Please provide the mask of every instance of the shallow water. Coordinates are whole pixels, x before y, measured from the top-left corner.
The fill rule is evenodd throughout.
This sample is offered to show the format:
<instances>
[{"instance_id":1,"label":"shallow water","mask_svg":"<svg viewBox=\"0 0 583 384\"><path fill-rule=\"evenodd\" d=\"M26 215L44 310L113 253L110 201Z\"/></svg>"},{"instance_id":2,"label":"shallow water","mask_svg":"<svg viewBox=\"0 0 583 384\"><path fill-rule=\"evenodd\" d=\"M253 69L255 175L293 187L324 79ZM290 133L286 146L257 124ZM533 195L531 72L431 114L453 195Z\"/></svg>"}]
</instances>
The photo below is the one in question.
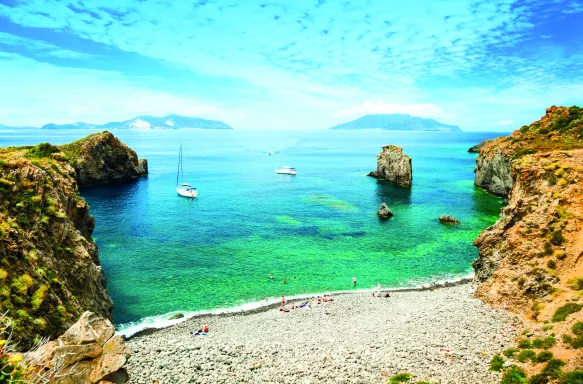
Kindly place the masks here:
<instances>
[{"instance_id":1,"label":"shallow water","mask_svg":"<svg viewBox=\"0 0 583 384\"><path fill-rule=\"evenodd\" d=\"M403 287L429 281L456 277L472 273L471 262L478 254L472 242L484 228L495 223L502 201L473 187L475 155L466 152L470 146L499 133L348 131L279 132L182 130L142 132L119 131L113 132L149 161L150 176L136 183L82 190L97 223L94 235L115 307L115 320L121 330L145 318L177 311L192 312L239 306L281 296L352 289L351 275L358 277L357 289L370 288L380 283L385 287ZM413 187L409 189L392 186L364 175L376 168L376 154L388 143L400 144L413 160ZM19 145L50 141L56 144L68 142L86 135L88 131L49 132L29 131L0 131L0 145ZM181 142L183 146L185 180L198 188L199 196L195 201L177 196L175 189L178 149ZM396 215L389 221L380 221L375 214L380 202L386 202ZM278 162L298 167L298 176L276 175L273 169ZM463 224L455 227L440 225L437 219L443 213L456 216ZM268 157L269 150L277 153Z\"/></svg>"}]
</instances>

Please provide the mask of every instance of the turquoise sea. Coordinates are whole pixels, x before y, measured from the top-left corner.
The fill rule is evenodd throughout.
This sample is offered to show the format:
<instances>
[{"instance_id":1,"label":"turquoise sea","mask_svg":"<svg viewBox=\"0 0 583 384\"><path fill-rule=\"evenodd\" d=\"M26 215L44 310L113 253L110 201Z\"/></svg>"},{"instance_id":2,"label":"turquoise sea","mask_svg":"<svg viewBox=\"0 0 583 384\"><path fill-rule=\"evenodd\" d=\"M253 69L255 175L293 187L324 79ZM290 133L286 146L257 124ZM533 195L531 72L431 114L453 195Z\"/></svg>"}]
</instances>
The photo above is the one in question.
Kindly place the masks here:
<instances>
[{"instance_id":1,"label":"turquoise sea","mask_svg":"<svg viewBox=\"0 0 583 384\"><path fill-rule=\"evenodd\" d=\"M258 131L164 130L148 132L114 131L117 136L149 161L150 176L135 183L81 190L97 222L94 235L107 279L107 286L115 304L115 322L121 331L132 332L146 325L163 325L170 313L181 312L187 314L233 308L248 308L276 300L282 295L290 296L357 289L369 289L380 283L385 287L405 287L472 274L471 262L478 254L472 242L482 230L497 220L502 201L473 187L475 155L466 152L470 146L501 133L349 131L316 131L274 132ZM409 189L393 186L364 175L376 168L376 157L382 145L400 144L413 160L413 187ZM5 131L0 131L0 146L34 144L45 141L58 144L72 141L91 133L87 131ZM178 151L182 142L185 180L199 189L199 197L194 200L179 197L175 191ZM396 215L389 221L380 221L375 213L381 202L386 202ZM297 167L298 176L274 174L277 157L281 163ZM441 214L454 214L463 224L455 227L440 225L437 219ZM352 284L352 275L359 280L356 289Z\"/></svg>"}]
</instances>

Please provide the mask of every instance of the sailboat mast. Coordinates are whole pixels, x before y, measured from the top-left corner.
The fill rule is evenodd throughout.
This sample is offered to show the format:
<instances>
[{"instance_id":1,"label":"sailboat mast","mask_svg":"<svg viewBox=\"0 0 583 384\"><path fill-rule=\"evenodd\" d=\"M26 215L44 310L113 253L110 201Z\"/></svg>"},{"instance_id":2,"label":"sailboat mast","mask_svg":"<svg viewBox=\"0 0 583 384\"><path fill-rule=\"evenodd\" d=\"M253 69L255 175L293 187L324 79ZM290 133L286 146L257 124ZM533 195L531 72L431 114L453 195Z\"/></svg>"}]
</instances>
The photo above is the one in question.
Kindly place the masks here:
<instances>
[{"instance_id":1,"label":"sailboat mast","mask_svg":"<svg viewBox=\"0 0 583 384\"><path fill-rule=\"evenodd\" d=\"M178 187L180 174L181 169L182 151L182 145L180 145L179 156L178 168L177 173L177 177L176 184Z\"/></svg>"},{"instance_id":2,"label":"sailboat mast","mask_svg":"<svg viewBox=\"0 0 583 384\"><path fill-rule=\"evenodd\" d=\"M182 153L182 147L181 145L180 156L181 157L180 166L181 180L181 184L184 184L183 166Z\"/></svg>"}]
</instances>

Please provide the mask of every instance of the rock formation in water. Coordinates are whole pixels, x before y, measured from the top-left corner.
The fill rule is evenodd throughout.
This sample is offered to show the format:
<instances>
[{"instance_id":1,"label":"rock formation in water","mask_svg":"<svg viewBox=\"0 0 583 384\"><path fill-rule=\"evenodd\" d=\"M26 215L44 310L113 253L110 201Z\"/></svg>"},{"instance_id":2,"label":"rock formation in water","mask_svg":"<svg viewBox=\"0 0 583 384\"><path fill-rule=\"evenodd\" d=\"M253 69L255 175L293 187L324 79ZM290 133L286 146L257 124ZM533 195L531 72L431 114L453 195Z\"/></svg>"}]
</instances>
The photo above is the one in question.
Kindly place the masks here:
<instances>
[{"instance_id":1,"label":"rock formation in water","mask_svg":"<svg viewBox=\"0 0 583 384\"><path fill-rule=\"evenodd\" d=\"M492 226L483 231L474 243L478 248L481 255L474 262L476 290L475 296L492 305L517 312L535 321L555 321L553 331L559 341L563 334L570 338L570 325L577 321L583 321L583 313L579 305L564 305L574 301L580 303L583 286L583 108L550 107L540 121L524 127L507 137L494 140L483 148L477 161L480 169L489 168L501 178L499 172L510 175L511 181L504 185L509 188L508 203L501 211L500 219ZM567 315L567 323L556 313L567 310L575 312ZM564 341L554 352L568 348L570 342ZM570 365L574 366L577 353L571 353ZM490 166L491 162L498 162L499 166Z\"/></svg>"},{"instance_id":2,"label":"rock formation in water","mask_svg":"<svg viewBox=\"0 0 583 384\"><path fill-rule=\"evenodd\" d=\"M75 322L84 311L89 310L102 317L111 319L113 305L106 288L105 279L99 260L96 246L91 236L95 225L86 202L78 193L78 184L88 185L113 181L130 180L145 172L139 170L135 152L122 144L108 132L96 134L67 146L56 147L46 143L31 147L15 147L0 149L0 307L12 321L13 341L17 342L20 349L28 349L36 336L56 338Z\"/></svg>"},{"instance_id":3,"label":"rock formation in water","mask_svg":"<svg viewBox=\"0 0 583 384\"><path fill-rule=\"evenodd\" d=\"M385 219L387 219L393 216L393 212L391 210L385 203L381 203L381 204L377 212L377 216L380 218Z\"/></svg>"},{"instance_id":4,"label":"rock formation in water","mask_svg":"<svg viewBox=\"0 0 583 384\"><path fill-rule=\"evenodd\" d=\"M462 223L453 216L447 215L441 215L439 218L440 223L451 225L458 225Z\"/></svg>"},{"instance_id":5,"label":"rock formation in water","mask_svg":"<svg viewBox=\"0 0 583 384\"><path fill-rule=\"evenodd\" d=\"M412 165L411 158L402 152L402 147L394 145L383 146L383 150L377 155L377 170L369 173L368 176L377 177L375 178L383 179L395 184L408 187L412 186Z\"/></svg>"},{"instance_id":6,"label":"rock formation in water","mask_svg":"<svg viewBox=\"0 0 583 384\"><path fill-rule=\"evenodd\" d=\"M139 159L134 151L123 143L107 130L103 132L92 134L81 140L59 147L68 156L70 164L75 168L77 183L82 187L114 183L127 181L147 176L148 172L148 165L146 159Z\"/></svg>"},{"instance_id":7,"label":"rock formation in water","mask_svg":"<svg viewBox=\"0 0 583 384\"><path fill-rule=\"evenodd\" d=\"M125 343L122 336L114 336L115 329L112 323L107 319L98 316L90 312L85 312L75 324L56 340L46 344L33 354L29 368L34 374L47 376L60 384L93 383L105 384L110 383L125 383L128 379L128 373L122 368L131 354L129 347Z\"/></svg>"}]
</instances>

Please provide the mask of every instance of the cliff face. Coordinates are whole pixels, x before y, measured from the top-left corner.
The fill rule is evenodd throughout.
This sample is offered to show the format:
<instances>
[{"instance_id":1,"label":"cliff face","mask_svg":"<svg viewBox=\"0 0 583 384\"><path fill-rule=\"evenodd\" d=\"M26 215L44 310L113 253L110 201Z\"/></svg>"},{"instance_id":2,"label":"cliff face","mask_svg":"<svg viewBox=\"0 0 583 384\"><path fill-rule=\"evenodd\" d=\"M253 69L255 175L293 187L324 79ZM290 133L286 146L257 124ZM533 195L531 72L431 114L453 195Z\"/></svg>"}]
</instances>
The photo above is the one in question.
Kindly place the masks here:
<instances>
[{"instance_id":1,"label":"cliff face","mask_svg":"<svg viewBox=\"0 0 583 384\"><path fill-rule=\"evenodd\" d=\"M551 320L556 310L569 302L583 302L583 220L583 148L583 132L583 109L558 107L548 108L546 115L540 120L515 132L509 137L496 139L481 150L478 164L482 171L489 170L501 181L508 172L512 180L503 186L511 186L507 206L502 209L500 219L492 226L483 231L474 244L479 248L480 256L474 262L476 290L475 296L492 305L514 311L538 322ZM558 321L553 330L559 340L563 334L569 334L571 325L575 322L583 320L583 312L574 311L565 322ZM565 352L568 342L558 344L553 351L565 357L575 359L574 354Z\"/></svg>"},{"instance_id":2,"label":"cliff face","mask_svg":"<svg viewBox=\"0 0 583 384\"><path fill-rule=\"evenodd\" d=\"M377 157L377 170L369 173L370 176L386 180L392 183L403 186L410 187L412 184L412 165L411 158L402 152L402 148L394 145L383 146L383 149Z\"/></svg>"},{"instance_id":3,"label":"cliff face","mask_svg":"<svg viewBox=\"0 0 583 384\"><path fill-rule=\"evenodd\" d=\"M512 185L512 179L510 163L510 159L498 150L492 150L482 155L479 156L476 161L475 176L475 185L497 196L507 196L511 189Z\"/></svg>"},{"instance_id":4,"label":"cliff face","mask_svg":"<svg viewBox=\"0 0 583 384\"><path fill-rule=\"evenodd\" d=\"M70 163L74 166L78 183L82 187L122 182L147 176L148 171L146 159L139 159L134 151L116 138L114 135L107 131L100 133L96 133L73 143L61 146L60 148L70 159Z\"/></svg>"},{"instance_id":5,"label":"cliff face","mask_svg":"<svg viewBox=\"0 0 583 384\"><path fill-rule=\"evenodd\" d=\"M28 349L36 335L54 338L62 333L77 320L83 311L88 310L111 320L113 305L105 286L105 279L100 265L96 246L91 237L94 226L94 220L85 201L78 194L77 172L69 163L92 165L96 161L87 157L94 155L91 151L68 155L59 148L46 143L38 146L0 149L0 308L2 312L8 311L8 317L12 319L13 338L20 343L19 348ZM112 160L107 158L107 153L115 153L114 159L125 158L120 153L119 141L108 139L97 143L102 164L112 164ZM89 136L90 144L96 137L112 135L106 133ZM136 153L127 151L126 159L134 158ZM84 148L86 144L82 140L78 142L80 148ZM113 143L116 148L107 148L107 143ZM102 172L101 180L108 179Z\"/></svg>"}]
</instances>

